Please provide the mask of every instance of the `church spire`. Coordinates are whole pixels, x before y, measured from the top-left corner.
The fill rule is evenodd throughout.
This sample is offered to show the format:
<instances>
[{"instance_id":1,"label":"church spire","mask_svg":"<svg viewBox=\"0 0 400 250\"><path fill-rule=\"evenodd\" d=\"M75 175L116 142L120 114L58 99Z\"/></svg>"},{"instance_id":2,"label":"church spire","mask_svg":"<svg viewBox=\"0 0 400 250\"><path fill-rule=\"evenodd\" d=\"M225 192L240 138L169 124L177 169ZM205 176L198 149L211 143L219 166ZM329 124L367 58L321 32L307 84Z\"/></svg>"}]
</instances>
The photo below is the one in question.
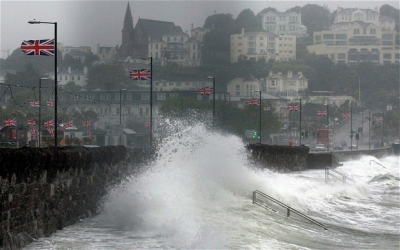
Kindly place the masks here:
<instances>
[{"instance_id":1,"label":"church spire","mask_svg":"<svg viewBox=\"0 0 400 250\"><path fill-rule=\"evenodd\" d=\"M129 1L128 3L124 19L124 23L122 32L127 31L125 32L130 32L133 28L133 20L132 16Z\"/></svg>"}]
</instances>

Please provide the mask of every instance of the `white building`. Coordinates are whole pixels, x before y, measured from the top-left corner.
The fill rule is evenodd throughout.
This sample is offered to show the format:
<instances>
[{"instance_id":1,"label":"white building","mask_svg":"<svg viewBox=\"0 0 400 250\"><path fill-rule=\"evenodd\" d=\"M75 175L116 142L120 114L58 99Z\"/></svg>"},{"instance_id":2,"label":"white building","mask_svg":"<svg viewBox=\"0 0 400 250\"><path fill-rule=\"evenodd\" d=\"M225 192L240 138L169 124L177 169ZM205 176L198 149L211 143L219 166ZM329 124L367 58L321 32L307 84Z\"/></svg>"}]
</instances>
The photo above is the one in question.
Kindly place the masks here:
<instances>
[{"instance_id":1,"label":"white building","mask_svg":"<svg viewBox=\"0 0 400 250\"><path fill-rule=\"evenodd\" d=\"M301 14L296 12L280 12L268 11L262 15L262 28L266 31L271 32L277 35L294 35L297 37L308 37L307 31L307 27L302 24L301 18Z\"/></svg>"},{"instance_id":2,"label":"white building","mask_svg":"<svg viewBox=\"0 0 400 250\"><path fill-rule=\"evenodd\" d=\"M296 60L296 36L292 35L276 35L270 32L266 32L262 31L258 32L246 32L243 28L241 33L231 35L230 54L230 62L237 62L240 60L253 60L258 61L262 59L266 61L272 60L275 61L289 61Z\"/></svg>"}]
</instances>

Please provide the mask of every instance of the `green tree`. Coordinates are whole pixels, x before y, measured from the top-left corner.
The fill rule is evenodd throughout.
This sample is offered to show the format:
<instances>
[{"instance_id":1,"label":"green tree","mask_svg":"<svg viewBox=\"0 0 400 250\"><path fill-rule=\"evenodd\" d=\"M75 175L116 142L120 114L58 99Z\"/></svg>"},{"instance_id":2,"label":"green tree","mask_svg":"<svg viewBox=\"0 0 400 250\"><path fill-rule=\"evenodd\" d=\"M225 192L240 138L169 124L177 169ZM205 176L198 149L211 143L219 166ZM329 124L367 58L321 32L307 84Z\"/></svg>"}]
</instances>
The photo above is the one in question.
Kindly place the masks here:
<instances>
[{"instance_id":1,"label":"green tree","mask_svg":"<svg viewBox=\"0 0 400 250\"><path fill-rule=\"evenodd\" d=\"M236 32L239 33L240 33L242 28L244 28L246 31L259 30L261 29L257 20L257 18L254 13L254 12L249 9L244 9L246 10L241 11L235 21L236 27Z\"/></svg>"},{"instance_id":2,"label":"green tree","mask_svg":"<svg viewBox=\"0 0 400 250\"><path fill-rule=\"evenodd\" d=\"M87 89L95 89L99 88L107 90L114 90L124 88L126 88L127 84L129 80L129 76L128 75L121 64L110 65L106 64L102 64L93 67L89 72L88 76L88 80Z\"/></svg>"},{"instance_id":3,"label":"green tree","mask_svg":"<svg viewBox=\"0 0 400 250\"><path fill-rule=\"evenodd\" d=\"M329 17L330 13L328 9L324 7L322 7L316 4L307 4L301 8L302 20L303 23L307 28L308 33L312 38L315 31L321 31L327 29L329 26Z\"/></svg>"}]
</instances>

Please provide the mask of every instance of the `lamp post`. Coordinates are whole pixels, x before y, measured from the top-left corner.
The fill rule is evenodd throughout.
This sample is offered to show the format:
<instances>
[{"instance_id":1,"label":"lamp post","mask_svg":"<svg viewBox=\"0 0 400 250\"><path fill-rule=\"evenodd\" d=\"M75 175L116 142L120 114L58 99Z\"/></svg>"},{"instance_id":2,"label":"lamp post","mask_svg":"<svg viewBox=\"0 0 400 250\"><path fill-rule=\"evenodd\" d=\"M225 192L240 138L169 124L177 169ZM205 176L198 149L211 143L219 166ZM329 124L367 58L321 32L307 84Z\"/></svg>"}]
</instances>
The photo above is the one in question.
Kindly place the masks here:
<instances>
[{"instance_id":1,"label":"lamp post","mask_svg":"<svg viewBox=\"0 0 400 250\"><path fill-rule=\"evenodd\" d=\"M259 142L261 145L261 138L262 134L261 129L262 122L261 117L262 114L261 109L261 91L262 93L261 88L259 91L255 91L255 92L259 92Z\"/></svg>"},{"instance_id":2,"label":"lamp post","mask_svg":"<svg viewBox=\"0 0 400 250\"><path fill-rule=\"evenodd\" d=\"M301 114L302 110L302 101L300 98L299 111L299 117L300 125L299 130L300 128L300 134L299 145L301 145L301 139L302 125L301 127L302 123L301 125L302 121L302 116L301 118L302 112Z\"/></svg>"},{"instance_id":3,"label":"lamp post","mask_svg":"<svg viewBox=\"0 0 400 250\"><path fill-rule=\"evenodd\" d=\"M29 24L53 24L54 26L54 75L54 100L54 120L55 124L54 135L55 140L54 142L54 146L58 146L57 132L57 128L58 124L57 119L57 104L58 100L57 95L57 69L57 22L48 22L33 20L28 21Z\"/></svg>"},{"instance_id":4,"label":"lamp post","mask_svg":"<svg viewBox=\"0 0 400 250\"><path fill-rule=\"evenodd\" d=\"M38 134L39 139L38 140L38 146L41 147L41 107L42 103L41 100L42 102L41 95L41 84L42 80L48 79L46 78L40 78L39 81L39 113L38 124L39 122L38 129L39 129Z\"/></svg>"},{"instance_id":5,"label":"lamp post","mask_svg":"<svg viewBox=\"0 0 400 250\"><path fill-rule=\"evenodd\" d=\"M120 136L120 145L122 145L122 136L123 132L122 119L122 91L124 91L127 89L120 89L120 98L119 96L120 102L120 127L121 131Z\"/></svg>"},{"instance_id":6,"label":"lamp post","mask_svg":"<svg viewBox=\"0 0 400 250\"><path fill-rule=\"evenodd\" d=\"M350 116L351 120L350 118L351 122L351 132L350 137L351 139L350 148L352 152L352 148L353 144L352 143L353 137L352 122L352 108L350 108Z\"/></svg>"},{"instance_id":7,"label":"lamp post","mask_svg":"<svg viewBox=\"0 0 400 250\"><path fill-rule=\"evenodd\" d=\"M327 151L331 150L330 149L330 139L329 134L330 136L329 129L329 104L326 105L327 117L327 135L328 133L327 142Z\"/></svg>"},{"instance_id":8,"label":"lamp post","mask_svg":"<svg viewBox=\"0 0 400 250\"><path fill-rule=\"evenodd\" d=\"M369 142L369 149L371 149L370 144L370 129L371 119L370 110L368 110L368 117L369 123L368 128L369 126L368 130Z\"/></svg>"},{"instance_id":9,"label":"lamp post","mask_svg":"<svg viewBox=\"0 0 400 250\"><path fill-rule=\"evenodd\" d=\"M215 77L212 76L208 76L207 79L212 79L213 81L213 114L212 112L213 116L213 127L215 124Z\"/></svg>"}]
</instances>

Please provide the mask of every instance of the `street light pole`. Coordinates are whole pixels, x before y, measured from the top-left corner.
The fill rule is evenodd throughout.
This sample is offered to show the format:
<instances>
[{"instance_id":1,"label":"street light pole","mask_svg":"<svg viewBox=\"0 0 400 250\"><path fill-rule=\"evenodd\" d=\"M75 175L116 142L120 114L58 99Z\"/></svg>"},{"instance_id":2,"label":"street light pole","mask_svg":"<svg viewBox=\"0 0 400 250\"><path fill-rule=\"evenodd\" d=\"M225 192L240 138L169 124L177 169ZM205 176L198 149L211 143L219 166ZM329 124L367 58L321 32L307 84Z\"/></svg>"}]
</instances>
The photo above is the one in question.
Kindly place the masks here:
<instances>
[{"instance_id":1,"label":"street light pole","mask_svg":"<svg viewBox=\"0 0 400 250\"><path fill-rule=\"evenodd\" d=\"M57 95L57 79L58 81L57 72L57 22L48 22L33 20L28 21L29 24L53 24L54 26L54 75L54 98L55 96L54 105L54 120L55 124L54 135L55 139L54 144L57 148L58 142L58 136L57 129L58 125L57 118L57 104L58 100Z\"/></svg>"},{"instance_id":2,"label":"street light pole","mask_svg":"<svg viewBox=\"0 0 400 250\"><path fill-rule=\"evenodd\" d=\"M368 110L368 114L369 126L368 125L369 129L368 128L369 132L368 130L369 133L369 149L371 149L370 144L370 129L371 119L370 110Z\"/></svg>"},{"instance_id":3,"label":"street light pole","mask_svg":"<svg viewBox=\"0 0 400 250\"><path fill-rule=\"evenodd\" d=\"M330 145L330 139L329 134L330 136L329 129L329 105L328 103L326 108L327 112L327 135L328 133L327 142L327 151L331 150L330 149L329 147Z\"/></svg>"},{"instance_id":4,"label":"street light pole","mask_svg":"<svg viewBox=\"0 0 400 250\"><path fill-rule=\"evenodd\" d=\"M350 108L350 112L351 124L351 136L350 134L351 139L350 148L352 152L352 148L353 144L352 143L353 137L352 122L352 108Z\"/></svg>"},{"instance_id":5,"label":"street light pole","mask_svg":"<svg viewBox=\"0 0 400 250\"><path fill-rule=\"evenodd\" d=\"M207 79L212 79L213 81L213 111L212 109L213 113L212 113L213 115L213 126L215 126L215 77L211 76L208 76Z\"/></svg>"},{"instance_id":6,"label":"street light pole","mask_svg":"<svg viewBox=\"0 0 400 250\"><path fill-rule=\"evenodd\" d=\"M300 129L299 127L300 131L300 134L299 145L301 145L301 139L302 125L301 127L302 123L301 125L302 121L302 101L300 97L300 101L299 108L300 108L299 112L300 118L299 116L300 125Z\"/></svg>"},{"instance_id":7,"label":"street light pole","mask_svg":"<svg viewBox=\"0 0 400 250\"><path fill-rule=\"evenodd\" d=\"M120 89L120 99L119 97L120 101L120 130L121 128L120 137L120 145L122 145L122 136L123 132L122 119L122 91L124 91L127 89Z\"/></svg>"},{"instance_id":8,"label":"street light pole","mask_svg":"<svg viewBox=\"0 0 400 250\"><path fill-rule=\"evenodd\" d=\"M152 114L153 106L153 78L152 61L152 57L150 57L150 149L152 148L152 144L153 130L153 123L152 118L153 118Z\"/></svg>"}]
</instances>

